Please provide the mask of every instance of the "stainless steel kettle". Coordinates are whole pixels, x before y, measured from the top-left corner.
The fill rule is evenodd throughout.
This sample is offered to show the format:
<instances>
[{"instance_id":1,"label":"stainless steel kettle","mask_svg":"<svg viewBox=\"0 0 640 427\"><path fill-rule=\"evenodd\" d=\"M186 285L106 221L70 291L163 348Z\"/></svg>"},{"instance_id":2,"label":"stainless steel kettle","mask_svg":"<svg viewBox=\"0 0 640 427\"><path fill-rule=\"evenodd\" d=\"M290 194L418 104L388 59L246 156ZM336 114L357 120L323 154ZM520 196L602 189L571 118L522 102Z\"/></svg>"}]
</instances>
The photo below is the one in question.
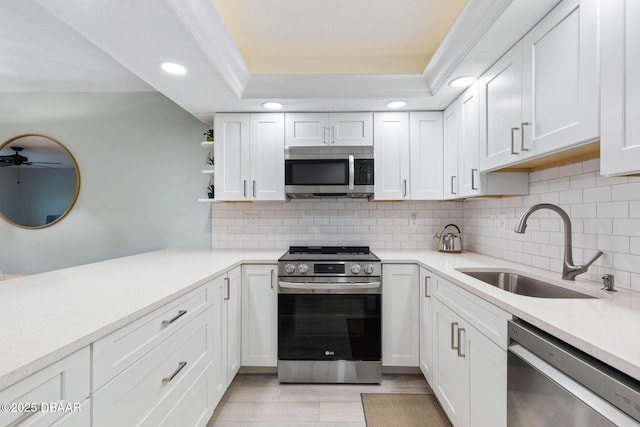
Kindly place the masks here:
<instances>
[{"instance_id":1,"label":"stainless steel kettle","mask_svg":"<svg viewBox=\"0 0 640 427\"><path fill-rule=\"evenodd\" d=\"M435 235L433 238L439 240L439 244L438 248L440 252L459 253L463 251L461 231L458 226L454 224L447 224L443 229L440 235ZM454 227L458 233L456 234L452 232L446 232L447 227Z\"/></svg>"}]
</instances>

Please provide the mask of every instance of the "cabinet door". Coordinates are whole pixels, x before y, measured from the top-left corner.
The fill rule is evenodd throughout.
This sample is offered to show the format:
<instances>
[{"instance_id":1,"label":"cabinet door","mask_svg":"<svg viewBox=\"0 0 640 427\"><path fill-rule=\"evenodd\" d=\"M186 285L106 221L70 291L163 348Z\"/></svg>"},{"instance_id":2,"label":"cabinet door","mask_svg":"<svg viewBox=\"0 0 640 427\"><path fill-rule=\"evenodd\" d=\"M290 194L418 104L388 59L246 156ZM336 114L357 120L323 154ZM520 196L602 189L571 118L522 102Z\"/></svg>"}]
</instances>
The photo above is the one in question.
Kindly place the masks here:
<instances>
[{"instance_id":1,"label":"cabinet door","mask_svg":"<svg viewBox=\"0 0 640 427\"><path fill-rule=\"evenodd\" d=\"M419 312L420 308L419 301L419 269L417 265L397 265L385 264L383 268L382 327L382 352L383 366L404 366L419 367L419 332L420 326Z\"/></svg>"},{"instance_id":2,"label":"cabinet door","mask_svg":"<svg viewBox=\"0 0 640 427\"><path fill-rule=\"evenodd\" d=\"M469 391L467 358L458 356L458 350L460 342L466 331L464 324L461 318L436 298L433 299L434 344L433 389L442 407L454 426L464 426L468 415L468 409L467 404ZM463 354L468 349L462 348L459 354ZM457 332L462 328L463 332Z\"/></svg>"},{"instance_id":3,"label":"cabinet door","mask_svg":"<svg viewBox=\"0 0 640 427\"><path fill-rule=\"evenodd\" d=\"M286 146L291 147L318 146L322 146L328 144L329 138L328 113L287 113L285 116L285 136Z\"/></svg>"},{"instance_id":4,"label":"cabinet door","mask_svg":"<svg viewBox=\"0 0 640 427\"><path fill-rule=\"evenodd\" d=\"M430 285L432 279L430 271L420 267L420 369L429 383L433 385L433 309Z\"/></svg>"},{"instance_id":5,"label":"cabinet door","mask_svg":"<svg viewBox=\"0 0 640 427\"><path fill-rule=\"evenodd\" d=\"M599 96L598 55L597 0L566 0L553 10L522 39L523 63L523 98L521 131L525 138L519 149L533 155L548 153L573 145L598 139L599 133Z\"/></svg>"},{"instance_id":6,"label":"cabinet door","mask_svg":"<svg viewBox=\"0 0 640 427\"><path fill-rule=\"evenodd\" d=\"M215 186L215 198L219 200L245 200L249 199L250 161L250 114L215 114L216 141L214 148L216 163Z\"/></svg>"},{"instance_id":7,"label":"cabinet door","mask_svg":"<svg viewBox=\"0 0 640 427\"><path fill-rule=\"evenodd\" d=\"M225 300L227 319L227 337L226 385L231 384L241 365L241 267L237 267L227 273L227 279Z\"/></svg>"},{"instance_id":8,"label":"cabinet door","mask_svg":"<svg viewBox=\"0 0 640 427\"><path fill-rule=\"evenodd\" d=\"M460 196L464 197L477 195L481 194L479 170L480 155L479 128L479 107L478 84L476 83L464 92L459 99L460 129L459 141L458 172L460 179L458 188Z\"/></svg>"},{"instance_id":9,"label":"cabinet door","mask_svg":"<svg viewBox=\"0 0 640 427\"><path fill-rule=\"evenodd\" d=\"M469 391L470 395L468 425L472 427L507 427L507 352L494 343L474 328L467 326L467 350L465 350L469 366Z\"/></svg>"},{"instance_id":10,"label":"cabinet door","mask_svg":"<svg viewBox=\"0 0 640 427\"><path fill-rule=\"evenodd\" d=\"M399 113L375 113L374 118L374 128L375 142L374 146L375 176L375 200L400 200L407 199L410 193L409 184L410 173L409 154L409 113L397 112Z\"/></svg>"},{"instance_id":11,"label":"cabinet door","mask_svg":"<svg viewBox=\"0 0 640 427\"><path fill-rule=\"evenodd\" d=\"M226 277L218 277L209 283L212 297L211 300L213 319L212 320L212 364L210 368L212 370L211 377L214 407L218 403L226 391L227 383L226 374L227 370L226 365L227 356L226 352L227 344L227 313L225 301L226 295Z\"/></svg>"},{"instance_id":12,"label":"cabinet door","mask_svg":"<svg viewBox=\"0 0 640 427\"><path fill-rule=\"evenodd\" d=\"M482 171L497 169L508 164L521 160L521 156L516 145L516 139L520 140L522 93L522 48L519 42L493 65L481 78L479 83L480 93L480 143L481 167Z\"/></svg>"},{"instance_id":13,"label":"cabinet door","mask_svg":"<svg viewBox=\"0 0 640 427\"><path fill-rule=\"evenodd\" d=\"M602 106L601 115L602 121L601 144L601 174L606 175L615 175L634 174L640 172L640 99L640 81L637 77L640 73L640 27L637 23L640 18L640 2L633 0L618 0L607 2L605 7L601 7L601 55L602 89L601 94Z\"/></svg>"},{"instance_id":14,"label":"cabinet door","mask_svg":"<svg viewBox=\"0 0 640 427\"><path fill-rule=\"evenodd\" d=\"M410 200L442 200L443 190L443 115L439 112L413 112L409 114L410 162Z\"/></svg>"},{"instance_id":15,"label":"cabinet door","mask_svg":"<svg viewBox=\"0 0 640 427\"><path fill-rule=\"evenodd\" d=\"M460 122L459 103L455 100L444 112L444 148L443 152L444 172L444 182L443 197L446 199L453 199L458 197L458 155Z\"/></svg>"},{"instance_id":16,"label":"cabinet door","mask_svg":"<svg viewBox=\"0 0 640 427\"><path fill-rule=\"evenodd\" d=\"M329 114L329 138L327 143L331 145L354 146L369 146L373 145L373 113L335 113Z\"/></svg>"},{"instance_id":17,"label":"cabinet door","mask_svg":"<svg viewBox=\"0 0 640 427\"><path fill-rule=\"evenodd\" d=\"M251 148L250 153L244 153L251 156L251 186L250 190L251 198L255 200L285 200L284 185L284 115L280 113L268 113L264 114L251 114Z\"/></svg>"},{"instance_id":18,"label":"cabinet door","mask_svg":"<svg viewBox=\"0 0 640 427\"><path fill-rule=\"evenodd\" d=\"M242 270L242 366L262 366L277 367L277 290L276 277L277 265L243 265Z\"/></svg>"}]
</instances>

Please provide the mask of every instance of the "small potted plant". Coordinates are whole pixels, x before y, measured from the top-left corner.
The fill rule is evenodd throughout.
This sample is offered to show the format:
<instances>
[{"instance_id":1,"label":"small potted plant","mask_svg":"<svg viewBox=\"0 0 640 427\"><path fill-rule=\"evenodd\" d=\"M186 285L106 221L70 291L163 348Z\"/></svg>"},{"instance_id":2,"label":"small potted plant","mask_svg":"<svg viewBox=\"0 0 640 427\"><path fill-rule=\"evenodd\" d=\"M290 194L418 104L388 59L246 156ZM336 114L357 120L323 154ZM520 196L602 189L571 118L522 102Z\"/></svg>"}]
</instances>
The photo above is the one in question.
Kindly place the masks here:
<instances>
[{"instance_id":1,"label":"small potted plant","mask_svg":"<svg viewBox=\"0 0 640 427\"><path fill-rule=\"evenodd\" d=\"M215 185L211 184L207 186L208 196L209 199L213 199L214 197L214 186Z\"/></svg>"},{"instance_id":2,"label":"small potted plant","mask_svg":"<svg viewBox=\"0 0 640 427\"><path fill-rule=\"evenodd\" d=\"M214 140L214 130L212 129L210 129L203 134L205 137L206 135L206 141L213 142Z\"/></svg>"},{"instance_id":3,"label":"small potted plant","mask_svg":"<svg viewBox=\"0 0 640 427\"><path fill-rule=\"evenodd\" d=\"M209 154L206 164L209 165L213 166L215 164L214 161L214 156L213 154Z\"/></svg>"}]
</instances>

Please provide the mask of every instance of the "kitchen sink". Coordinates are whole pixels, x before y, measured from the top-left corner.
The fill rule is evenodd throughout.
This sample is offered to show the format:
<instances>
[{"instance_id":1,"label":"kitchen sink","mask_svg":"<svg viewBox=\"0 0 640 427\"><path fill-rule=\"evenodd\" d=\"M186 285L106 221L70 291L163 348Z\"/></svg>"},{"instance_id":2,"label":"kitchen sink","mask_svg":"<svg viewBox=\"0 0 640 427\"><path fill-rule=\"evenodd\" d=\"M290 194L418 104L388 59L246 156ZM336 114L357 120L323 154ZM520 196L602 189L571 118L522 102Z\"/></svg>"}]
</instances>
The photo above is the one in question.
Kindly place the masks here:
<instances>
[{"instance_id":1,"label":"kitchen sink","mask_svg":"<svg viewBox=\"0 0 640 427\"><path fill-rule=\"evenodd\" d=\"M457 269L458 271L491 285L509 292L530 297L547 298L567 298L576 299L583 298L587 299L596 297L577 291L568 289L512 271L504 270L485 270L463 269Z\"/></svg>"}]
</instances>

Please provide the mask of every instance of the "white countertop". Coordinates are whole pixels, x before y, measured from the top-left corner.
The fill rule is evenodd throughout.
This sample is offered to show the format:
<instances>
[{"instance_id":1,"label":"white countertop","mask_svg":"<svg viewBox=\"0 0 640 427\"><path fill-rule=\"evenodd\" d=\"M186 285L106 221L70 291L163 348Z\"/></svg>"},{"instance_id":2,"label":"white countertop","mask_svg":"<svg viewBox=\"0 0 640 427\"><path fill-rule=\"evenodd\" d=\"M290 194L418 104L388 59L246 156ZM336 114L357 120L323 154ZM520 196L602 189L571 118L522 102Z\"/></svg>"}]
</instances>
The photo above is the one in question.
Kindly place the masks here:
<instances>
[{"instance_id":1,"label":"white countertop","mask_svg":"<svg viewBox=\"0 0 640 427\"><path fill-rule=\"evenodd\" d=\"M0 322L4 326L0 334L0 390L57 361L242 263L274 263L284 251L241 251L165 250L127 257L0 282ZM613 294L602 291L592 282L578 280L574 283L557 279L559 274L473 253L447 254L430 251L374 251L385 262L401 262L418 263L469 291L640 380L640 341L633 338L640 321L640 294L623 290ZM559 300L532 298L508 293L456 271L459 267L500 267L524 271L561 285L598 295L601 299Z\"/></svg>"}]
</instances>

